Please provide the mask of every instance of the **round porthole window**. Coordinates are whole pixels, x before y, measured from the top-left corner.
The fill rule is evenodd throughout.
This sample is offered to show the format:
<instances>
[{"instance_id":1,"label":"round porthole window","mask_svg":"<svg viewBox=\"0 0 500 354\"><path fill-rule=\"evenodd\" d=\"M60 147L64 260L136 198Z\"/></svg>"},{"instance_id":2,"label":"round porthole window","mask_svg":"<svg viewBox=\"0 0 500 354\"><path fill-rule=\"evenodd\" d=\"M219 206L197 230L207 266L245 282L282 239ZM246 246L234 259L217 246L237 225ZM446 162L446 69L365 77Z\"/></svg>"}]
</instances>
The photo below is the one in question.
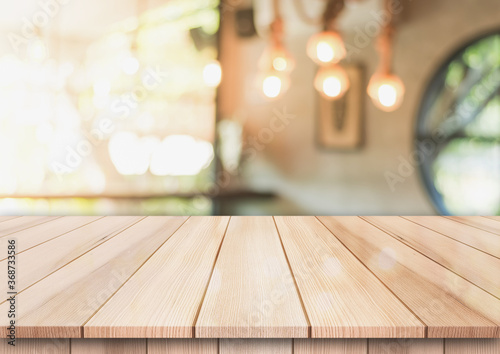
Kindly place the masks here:
<instances>
[{"instance_id":1,"label":"round porthole window","mask_svg":"<svg viewBox=\"0 0 500 354\"><path fill-rule=\"evenodd\" d=\"M459 50L444 63L431 80L423 98L417 122L416 135L416 148L422 158L420 166L421 174L427 189L436 207L441 214L462 215L500 215L500 31L477 39Z\"/></svg>"}]
</instances>

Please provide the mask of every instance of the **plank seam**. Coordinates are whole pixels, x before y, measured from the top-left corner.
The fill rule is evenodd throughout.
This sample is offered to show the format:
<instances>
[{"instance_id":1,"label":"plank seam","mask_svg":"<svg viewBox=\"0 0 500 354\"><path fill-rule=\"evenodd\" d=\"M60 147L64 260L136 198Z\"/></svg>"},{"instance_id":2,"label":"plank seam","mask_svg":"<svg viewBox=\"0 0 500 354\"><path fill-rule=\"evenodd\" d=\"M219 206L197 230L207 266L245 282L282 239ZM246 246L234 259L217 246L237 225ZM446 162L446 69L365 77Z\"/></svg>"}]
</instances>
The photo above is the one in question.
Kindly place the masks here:
<instances>
[{"instance_id":1,"label":"plank seam","mask_svg":"<svg viewBox=\"0 0 500 354\"><path fill-rule=\"evenodd\" d=\"M474 225L470 224L469 223L454 219L454 218L447 216L442 216L449 220L465 225L470 226L483 231L489 232L491 233L490 231ZM498 234L492 233L493 234L499 236Z\"/></svg>"},{"instance_id":2,"label":"plank seam","mask_svg":"<svg viewBox=\"0 0 500 354\"><path fill-rule=\"evenodd\" d=\"M306 320L308 325L307 336L308 338L312 338L312 326L307 313L304 302L293 271L287 254L283 243L281 234L277 226L276 221L274 216L272 216L273 221L276 228L282 249L288 266L292 276L294 283L301 305Z\"/></svg>"},{"instance_id":3,"label":"plank seam","mask_svg":"<svg viewBox=\"0 0 500 354\"><path fill-rule=\"evenodd\" d=\"M16 219L17 218L22 217L19 215L17 216L13 215L11 219L4 220L0 221L0 223Z\"/></svg>"},{"instance_id":4,"label":"plank seam","mask_svg":"<svg viewBox=\"0 0 500 354\"><path fill-rule=\"evenodd\" d=\"M23 229L17 230L13 232L0 236L0 238L4 238L5 237L21 231L22 231L38 226L58 219L63 217L61 216L57 216L50 220L43 222L40 223L32 226L27 227Z\"/></svg>"},{"instance_id":5,"label":"plank seam","mask_svg":"<svg viewBox=\"0 0 500 354\"><path fill-rule=\"evenodd\" d=\"M474 249L492 257L500 259L500 257L497 256L489 253L474 246L468 244L462 241L458 240L451 236L449 236L439 231L433 229L427 226L407 218L403 216L398 216L401 218L405 220L425 228L429 230L437 233L450 239L454 241L462 244L466 246ZM494 235L496 234L491 234Z\"/></svg>"},{"instance_id":6,"label":"plank seam","mask_svg":"<svg viewBox=\"0 0 500 354\"><path fill-rule=\"evenodd\" d=\"M141 221L145 219L147 217L143 217L145 218L140 219L123 229L118 232L107 240L91 248L85 252L81 254L55 270L50 273L49 273L37 281L36 281L20 291L16 294L16 296L20 294L26 290L30 288L36 284L42 281L51 275L65 267L91 251L96 248L104 244L115 237L122 232L126 230ZM7 302L7 300L0 302L0 305Z\"/></svg>"},{"instance_id":7,"label":"plank seam","mask_svg":"<svg viewBox=\"0 0 500 354\"><path fill-rule=\"evenodd\" d=\"M419 320L424 327L424 338L428 338L428 326L410 307L385 284L369 267L367 267L365 263L361 261L355 253L341 241L339 237L337 237L333 231L329 228L316 216L315 217L320 223L324 227L343 245L343 247L347 249L357 260L365 268L400 302Z\"/></svg>"},{"instance_id":8,"label":"plank seam","mask_svg":"<svg viewBox=\"0 0 500 354\"><path fill-rule=\"evenodd\" d=\"M105 217L103 216L102 216L98 218L85 224L79 226L75 228L65 232L59 235L28 248L20 252L16 253L16 255L17 255L32 249L43 244L56 239L66 234L74 231L82 227L86 226L103 218ZM3 258L5 259L1 259L0 262L5 260L8 258ZM19 232L21 231L16 231L16 233ZM36 225L35 227L38 226L40 225Z\"/></svg>"},{"instance_id":9,"label":"plank seam","mask_svg":"<svg viewBox=\"0 0 500 354\"><path fill-rule=\"evenodd\" d=\"M381 228L360 216L359 217L363 220L367 222L396 240L408 247L419 253L430 260L437 264L453 273L466 281L487 293L495 298L500 300L500 298L481 287L453 270L443 265L429 256L408 244L394 235L393 233L387 230ZM454 296L453 297L465 306L471 308L466 305L459 299ZM472 310L476 312L475 310L471 309ZM494 322L491 319L489 320Z\"/></svg>"},{"instance_id":10,"label":"plank seam","mask_svg":"<svg viewBox=\"0 0 500 354\"><path fill-rule=\"evenodd\" d=\"M108 303L111 298L132 278L154 255L161 248L187 221L191 217L187 217L175 231L170 234L163 243L160 244L146 259L124 282L119 286L117 290L110 295L108 299L102 303L99 307L81 326L82 338L85 338L84 333L84 328L87 323L99 312L106 303ZM145 217L137 222L147 219Z\"/></svg>"},{"instance_id":11,"label":"plank seam","mask_svg":"<svg viewBox=\"0 0 500 354\"><path fill-rule=\"evenodd\" d=\"M498 219L494 216L489 216L481 215L483 216L479 216L490 220L492 220L498 222L500 222L500 219Z\"/></svg>"},{"instance_id":12,"label":"plank seam","mask_svg":"<svg viewBox=\"0 0 500 354\"><path fill-rule=\"evenodd\" d=\"M209 278L199 305L198 309L194 318L192 330L192 338L197 338L196 335L196 324L198 320L200 312L206 296L208 289L209 285L210 285L215 268L221 249L226 236L227 232L232 216L229 216L229 218L222 238L217 251L216 256L214 260L211 273Z\"/></svg>"}]
</instances>

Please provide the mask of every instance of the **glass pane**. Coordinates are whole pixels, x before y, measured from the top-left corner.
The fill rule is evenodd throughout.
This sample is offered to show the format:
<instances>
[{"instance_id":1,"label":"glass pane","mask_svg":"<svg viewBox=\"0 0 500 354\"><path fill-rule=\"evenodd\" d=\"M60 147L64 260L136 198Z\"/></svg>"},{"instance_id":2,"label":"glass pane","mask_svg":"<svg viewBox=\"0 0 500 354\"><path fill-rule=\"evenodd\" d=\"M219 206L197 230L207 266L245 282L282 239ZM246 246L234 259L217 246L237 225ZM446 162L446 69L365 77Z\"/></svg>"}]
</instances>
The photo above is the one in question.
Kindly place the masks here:
<instances>
[{"instance_id":1,"label":"glass pane","mask_svg":"<svg viewBox=\"0 0 500 354\"><path fill-rule=\"evenodd\" d=\"M417 145L432 140L435 146L434 153L427 156L422 165L422 170L435 204L443 213L500 215L500 35L496 34L479 40L464 48L451 58L435 76L430 85L423 101L418 126Z\"/></svg>"}]
</instances>

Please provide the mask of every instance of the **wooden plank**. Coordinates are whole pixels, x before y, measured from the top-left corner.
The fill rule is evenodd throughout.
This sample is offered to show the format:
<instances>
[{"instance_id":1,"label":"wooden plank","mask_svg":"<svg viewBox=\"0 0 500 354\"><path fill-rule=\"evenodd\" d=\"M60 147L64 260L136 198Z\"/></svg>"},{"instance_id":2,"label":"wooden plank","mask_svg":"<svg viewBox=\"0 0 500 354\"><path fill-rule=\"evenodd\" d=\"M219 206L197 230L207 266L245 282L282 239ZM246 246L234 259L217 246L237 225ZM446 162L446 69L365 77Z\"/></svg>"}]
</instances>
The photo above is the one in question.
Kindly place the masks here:
<instances>
[{"instance_id":1,"label":"wooden plank","mask_svg":"<svg viewBox=\"0 0 500 354\"><path fill-rule=\"evenodd\" d=\"M219 344L217 339L148 339L148 354L219 354Z\"/></svg>"},{"instance_id":2,"label":"wooden plank","mask_svg":"<svg viewBox=\"0 0 500 354\"><path fill-rule=\"evenodd\" d=\"M366 266L387 286L429 327L427 336L432 338L457 337L467 338L474 337L496 337L498 330L497 325L463 304L461 298L454 296L448 290L437 285L425 278L423 274L431 273L438 274L447 271L446 277L459 277L444 268L408 247L379 229L358 217L346 216L342 217L319 217L320 221ZM500 302L491 296L490 305L495 306L500 306Z\"/></svg>"},{"instance_id":3,"label":"wooden plank","mask_svg":"<svg viewBox=\"0 0 500 354\"><path fill-rule=\"evenodd\" d=\"M292 339L220 339L220 349L219 354L232 354L236 353L241 354L293 354L293 348Z\"/></svg>"},{"instance_id":4,"label":"wooden plank","mask_svg":"<svg viewBox=\"0 0 500 354\"><path fill-rule=\"evenodd\" d=\"M147 217L121 233L22 292L17 295L17 302L22 305L17 310L17 337L52 338L56 337L77 338L82 336L82 326L123 284L185 221L187 217ZM5 336L6 332L6 316L0 318L0 335ZM8 303L3 303L0 307L0 313L7 313Z\"/></svg>"},{"instance_id":5,"label":"wooden plank","mask_svg":"<svg viewBox=\"0 0 500 354\"><path fill-rule=\"evenodd\" d=\"M0 216L0 223L6 221L20 217L21 216Z\"/></svg>"},{"instance_id":6,"label":"wooden plank","mask_svg":"<svg viewBox=\"0 0 500 354\"><path fill-rule=\"evenodd\" d=\"M145 217L117 216L115 217L105 217L63 235L17 255L17 264L22 265L16 284L16 291L20 291L30 286L45 277L61 268L90 250L105 242ZM0 283L0 293L5 294L9 291L7 281ZM0 268L7 268L7 260L0 261ZM24 231L30 231L37 234L37 226ZM67 218L62 218L41 225L47 225ZM69 223L75 219L68 219Z\"/></svg>"},{"instance_id":7,"label":"wooden plank","mask_svg":"<svg viewBox=\"0 0 500 354\"><path fill-rule=\"evenodd\" d=\"M367 339L296 339L294 342L294 354L367 354L368 350L368 344Z\"/></svg>"},{"instance_id":8,"label":"wooden plank","mask_svg":"<svg viewBox=\"0 0 500 354\"><path fill-rule=\"evenodd\" d=\"M447 216L445 217L456 222L463 224L469 225L482 230L488 231L495 234L500 235L500 227L497 221L489 218L485 218L476 216Z\"/></svg>"},{"instance_id":9,"label":"wooden plank","mask_svg":"<svg viewBox=\"0 0 500 354\"><path fill-rule=\"evenodd\" d=\"M193 336L193 327L212 272L213 266L229 221L229 217L191 217L158 251L95 315L84 327L84 337L131 338L188 338Z\"/></svg>"},{"instance_id":10,"label":"wooden plank","mask_svg":"<svg viewBox=\"0 0 500 354\"><path fill-rule=\"evenodd\" d=\"M490 232L475 228L469 225L458 223L449 219L437 216L404 216L403 218L440 233L451 238L494 256L500 258L500 237Z\"/></svg>"},{"instance_id":11,"label":"wooden plank","mask_svg":"<svg viewBox=\"0 0 500 354\"><path fill-rule=\"evenodd\" d=\"M148 354L146 339L71 339L71 354Z\"/></svg>"},{"instance_id":12,"label":"wooden plank","mask_svg":"<svg viewBox=\"0 0 500 354\"><path fill-rule=\"evenodd\" d=\"M230 222L196 325L196 337L209 338L293 338L308 337L308 324L284 254L276 228L272 217L233 217Z\"/></svg>"},{"instance_id":13,"label":"wooden plank","mask_svg":"<svg viewBox=\"0 0 500 354\"><path fill-rule=\"evenodd\" d=\"M445 339L445 353L460 354L496 354L500 353L500 339Z\"/></svg>"},{"instance_id":14,"label":"wooden plank","mask_svg":"<svg viewBox=\"0 0 500 354\"><path fill-rule=\"evenodd\" d=\"M50 216L21 216L23 217L16 218L9 220L0 223L0 237L4 237L9 235L15 232L21 231L32 227L41 224L42 224L56 219L60 217Z\"/></svg>"},{"instance_id":15,"label":"wooden plank","mask_svg":"<svg viewBox=\"0 0 500 354\"><path fill-rule=\"evenodd\" d=\"M500 222L500 216L482 216L482 217L490 219L495 221Z\"/></svg>"},{"instance_id":16,"label":"wooden plank","mask_svg":"<svg viewBox=\"0 0 500 354\"><path fill-rule=\"evenodd\" d=\"M405 337L425 337L425 326L365 267L314 217L275 217L276 223L311 324L311 338L349 338L386 337L394 338Z\"/></svg>"},{"instance_id":17,"label":"wooden plank","mask_svg":"<svg viewBox=\"0 0 500 354\"><path fill-rule=\"evenodd\" d=\"M70 354L70 339L16 339L16 346L7 345L6 343L1 343L0 346L1 346L0 351L3 354Z\"/></svg>"},{"instance_id":18,"label":"wooden plank","mask_svg":"<svg viewBox=\"0 0 500 354\"><path fill-rule=\"evenodd\" d=\"M368 354L444 354L444 345L442 339L373 339L369 339L369 349Z\"/></svg>"},{"instance_id":19,"label":"wooden plank","mask_svg":"<svg viewBox=\"0 0 500 354\"><path fill-rule=\"evenodd\" d=\"M404 219L384 216L362 218L391 234L395 237L449 269L472 282L500 299L500 277L497 275L500 268L500 259L484 253L447 237L441 234Z\"/></svg>"},{"instance_id":20,"label":"wooden plank","mask_svg":"<svg viewBox=\"0 0 500 354\"><path fill-rule=\"evenodd\" d=\"M52 220L48 222L11 234L11 238L15 238L17 241L17 254L21 253L26 250L60 236L78 228L102 218L99 216L67 216ZM0 240L5 243L7 238L4 238Z\"/></svg>"}]
</instances>

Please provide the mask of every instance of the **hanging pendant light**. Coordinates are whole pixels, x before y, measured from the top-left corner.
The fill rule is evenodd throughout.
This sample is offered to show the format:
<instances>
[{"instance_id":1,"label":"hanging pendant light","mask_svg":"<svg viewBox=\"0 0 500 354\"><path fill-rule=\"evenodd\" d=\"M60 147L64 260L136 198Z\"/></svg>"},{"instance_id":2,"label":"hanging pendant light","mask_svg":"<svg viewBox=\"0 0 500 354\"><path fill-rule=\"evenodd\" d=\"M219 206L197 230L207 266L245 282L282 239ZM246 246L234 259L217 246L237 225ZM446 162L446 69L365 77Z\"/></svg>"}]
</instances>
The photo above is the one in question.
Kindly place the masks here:
<instances>
[{"instance_id":1,"label":"hanging pendant light","mask_svg":"<svg viewBox=\"0 0 500 354\"><path fill-rule=\"evenodd\" d=\"M338 64L346 55L346 51L344 43L340 34L335 29L335 22L338 16L344 8L344 0L328 0L323 17L323 23L325 30L312 36L307 43L307 55L320 67L314 80L314 87L323 97L329 100L333 100L341 98L347 91L350 85L349 79L347 74L342 66Z\"/></svg>"},{"instance_id":2,"label":"hanging pendant light","mask_svg":"<svg viewBox=\"0 0 500 354\"><path fill-rule=\"evenodd\" d=\"M336 31L323 31L312 36L307 43L307 54L317 65L333 64L337 63L345 57L346 51L342 37Z\"/></svg>"},{"instance_id":3,"label":"hanging pendant light","mask_svg":"<svg viewBox=\"0 0 500 354\"><path fill-rule=\"evenodd\" d=\"M380 63L379 68L375 74L371 77L367 88L367 92L375 106L383 111L390 112L395 110L400 107L403 101L405 90L402 80L397 76L392 73L392 58L393 40L395 29L392 16L382 30L378 42L378 49L380 57ZM392 14L390 0L386 0L386 10L388 14Z\"/></svg>"},{"instance_id":4,"label":"hanging pendant light","mask_svg":"<svg viewBox=\"0 0 500 354\"><path fill-rule=\"evenodd\" d=\"M259 66L261 73L258 79L258 85L264 96L269 99L275 99L283 96L290 86L290 72L295 68L295 61L283 44L283 38L284 34L282 17L280 15L279 0L274 0L273 4L274 12L274 19L270 26L271 38L269 47L262 55L259 62Z\"/></svg>"},{"instance_id":5,"label":"hanging pendant light","mask_svg":"<svg viewBox=\"0 0 500 354\"><path fill-rule=\"evenodd\" d=\"M334 64L327 67L321 67L318 71L314 80L314 86L317 91L326 99L330 100L334 100L342 97L349 88L350 84L348 76L343 67Z\"/></svg>"}]
</instances>

